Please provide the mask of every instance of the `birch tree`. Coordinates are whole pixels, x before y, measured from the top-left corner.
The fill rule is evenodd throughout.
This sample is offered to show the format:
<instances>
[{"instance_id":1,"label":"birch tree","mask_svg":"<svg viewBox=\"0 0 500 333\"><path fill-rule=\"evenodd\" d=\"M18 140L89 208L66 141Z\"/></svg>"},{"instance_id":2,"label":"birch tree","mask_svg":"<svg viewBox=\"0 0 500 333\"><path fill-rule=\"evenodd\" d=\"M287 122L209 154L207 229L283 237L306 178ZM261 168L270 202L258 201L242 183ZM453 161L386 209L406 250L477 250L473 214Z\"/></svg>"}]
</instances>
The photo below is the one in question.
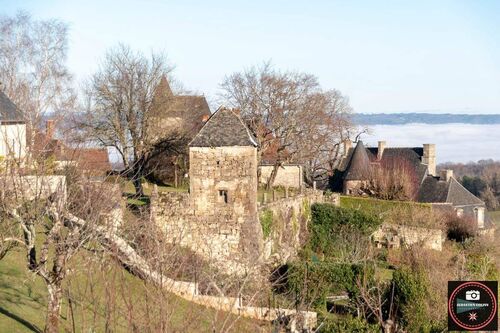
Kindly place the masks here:
<instances>
[{"instance_id":1,"label":"birch tree","mask_svg":"<svg viewBox=\"0 0 500 333\"><path fill-rule=\"evenodd\" d=\"M69 110L73 107L75 100L75 95L72 85L72 76L68 70L66 63L68 44L68 25L61 21L52 19L44 20L34 20L28 13L20 12L14 17L4 16L0 18L0 87L6 94L19 108L26 120L29 133L33 133L39 128L44 117L48 114ZM28 144L32 148L35 135L31 135Z\"/></svg>"}]
</instances>

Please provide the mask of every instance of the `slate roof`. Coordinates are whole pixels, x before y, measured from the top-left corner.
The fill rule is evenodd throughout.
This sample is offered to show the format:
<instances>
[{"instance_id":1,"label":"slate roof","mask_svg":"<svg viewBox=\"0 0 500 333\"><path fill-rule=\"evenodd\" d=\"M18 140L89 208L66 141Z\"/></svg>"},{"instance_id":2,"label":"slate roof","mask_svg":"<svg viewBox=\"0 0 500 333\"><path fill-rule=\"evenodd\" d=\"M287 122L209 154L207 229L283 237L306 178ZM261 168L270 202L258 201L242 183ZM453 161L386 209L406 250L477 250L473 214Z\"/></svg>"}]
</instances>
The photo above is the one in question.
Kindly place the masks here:
<instances>
[{"instance_id":1,"label":"slate roof","mask_svg":"<svg viewBox=\"0 0 500 333\"><path fill-rule=\"evenodd\" d=\"M414 169L415 175L419 182L423 180L427 171L427 166L421 163L421 159L423 155L423 148L419 147L414 147L402 148L398 147L392 148L385 148L381 160L378 160L378 147L369 147L367 148L363 146L369 159L368 163L384 165L389 167L400 160L405 162L410 167ZM340 163L337 169L343 173L343 179L350 180L354 180L353 176L347 178L351 171L352 165L357 165L358 170L360 162L352 163L353 158L353 154L359 144L356 147L349 149L345 158ZM366 163L366 159L362 158L365 162Z\"/></svg>"},{"instance_id":2,"label":"slate roof","mask_svg":"<svg viewBox=\"0 0 500 333\"><path fill-rule=\"evenodd\" d=\"M21 114L15 104L1 91L0 92L0 121L24 121Z\"/></svg>"},{"instance_id":3,"label":"slate roof","mask_svg":"<svg viewBox=\"0 0 500 333\"><path fill-rule=\"evenodd\" d=\"M452 202L455 206L470 205L485 205L485 203L470 192L464 187L454 178L452 177L450 180L447 202Z\"/></svg>"},{"instance_id":4,"label":"slate roof","mask_svg":"<svg viewBox=\"0 0 500 333\"><path fill-rule=\"evenodd\" d=\"M391 166L396 165L401 161L407 164L407 166L413 169L415 175L419 182L423 180L424 176L426 175L427 167L426 165L422 164L421 159L423 155L423 147L398 147L390 148L384 148L382 158L379 162L383 165ZM378 148L366 148L371 152L376 160L378 153Z\"/></svg>"},{"instance_id":5,"label":"slate roof","mask_svg":"<svg viewBox=\"0 0 500 333\"><path fill-rule=\"evenodd\" d=\"M484 202L475 196L464 187L453 177L448 181L439 180L437 177L428 176L423 182L419 189L418 198L418 202L435 203L450 203L454 206L485 206Z\"/></svg>"},{"instance_id":6,"label":"slate roof","mask_svg":"<svg viewBox=\"0 0 500 333\"><path fill-rule=\"evenodd\" d=\"M399 164L401 160L410 167L414 169L419 185L417 196L417 201L429 203L450 203L454 206L484 206L484 202L472 194L465 188L453 177L448 181L443 181L436 177L427 174L427 166L422 164L423 148L419 147L399 148L385 148L381 159L378 161L378 148L365 148L361 141L353 148L349 149L345 157L340 163L336 173L333 175L332 184L333 190L337 191L342 190L343 180L363 180L368 178L369 169L380 165L384 165L389 168L393 165Z\"/></svg>"},{"instance_id":7,"label":"slate roof","mask_svg":"<svg viewBox=\"0 0 500 333\"><path fill-rule=\"evenodd\" d=\"M370 158L367 150L366 150L362 141L359 141L356 146L352 154L349 164L346 169L346 173L344 177L345 180L363 180L369 178L370 166Z\"/></svg>"},{"instance_id":8,"label":"slate roof","mask_svg":"<svg viewBox=\"0 0 500 333\"><path fill-rule=\"evenodd\" d=\"M258 145L256 140L239 115L232 110L227 108L221 107L210 117L188 146L193 147L213 147L236 146L252 146L257 147Z\"/></svg>"},{"instance_id":9,"label":"slate roof","mask_svg":"<svg viewBox=\"0 0 500 333\"><path fill-rule=\"evenodd\" d=\"M439 181L439 178L431 176L425 178L420 187L417 196L417 201L421 202L430 203L443 203L447 202L448 190L448 182L443 181Z\"/></svg>"},{"instance_id":10,"label":"slate roof","mask_svg":"<svg viewBox=\"0 0 500 333\"><path fill-rule=\"evenodd\" d=\"M174 95L168 82L167 78L163 76L160 81L154 95L152 109L155 116L153 121L164 121L168 122L170 118L178 118L183 120L183 125L184 129L192 138L200 129L203 125L203 118L211 115L210 109L207 101L205 97L201 95Z\"/></svg>"}]
</instances>

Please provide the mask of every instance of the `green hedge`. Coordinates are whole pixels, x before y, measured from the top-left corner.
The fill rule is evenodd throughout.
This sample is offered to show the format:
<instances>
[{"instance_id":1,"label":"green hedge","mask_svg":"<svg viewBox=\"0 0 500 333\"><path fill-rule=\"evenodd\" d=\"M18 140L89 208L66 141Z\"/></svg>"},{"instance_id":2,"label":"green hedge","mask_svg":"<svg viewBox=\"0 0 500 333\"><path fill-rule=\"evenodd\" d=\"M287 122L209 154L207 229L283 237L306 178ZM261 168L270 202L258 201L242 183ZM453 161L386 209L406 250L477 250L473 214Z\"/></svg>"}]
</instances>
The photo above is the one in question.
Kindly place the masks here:
<instances>
[{"instance_id":1,"label":"green hedge","mask_svg":"<svg viewBox=\"0 0 500 333\"><path fill-rule=\"evenodd\" d=\"M371 198L358 197L346 196L340 196L340 207L345 208L356 209L370 214L374 214L380 216L387 212L396 208L421 208L425 209L432 210L431 204L425 203L421 203L405 201L399 201L383 200Z\"/></svg>"},{"instance_id":2,"label":"green hedge","mask_svg":"<svg viewBox=\"0 0 500 333\"><path fill-rule=\"evenodd\" d=\"M326 262L294 262L287 265L286 291L294 294L306 304L312 303L317 309L325 308L326 304L326 297L330 295L335 295L346 291L351 297L356 297L358 290L356 280L365 278L370 280L374 278L375 268L373 264L369 263L361 265Z\"/></svg>"},{"instance_id":3,"label":"green hedge","mask_svg":"<svg viewBox=\"0 0 500 333\"><path fill-rule=\"evenodd\" d=\"M341 208L330 204L315 204L311 206L312 214L312 221L310 229L310 236L307 249L317 254L323 254L328 257L333 256L336 252L338 242L343 241L337 237L342 237L342 233L360 233L367 237L380 226L381 220L377 217L358 210Z\"/></svg>"}]
</instances>

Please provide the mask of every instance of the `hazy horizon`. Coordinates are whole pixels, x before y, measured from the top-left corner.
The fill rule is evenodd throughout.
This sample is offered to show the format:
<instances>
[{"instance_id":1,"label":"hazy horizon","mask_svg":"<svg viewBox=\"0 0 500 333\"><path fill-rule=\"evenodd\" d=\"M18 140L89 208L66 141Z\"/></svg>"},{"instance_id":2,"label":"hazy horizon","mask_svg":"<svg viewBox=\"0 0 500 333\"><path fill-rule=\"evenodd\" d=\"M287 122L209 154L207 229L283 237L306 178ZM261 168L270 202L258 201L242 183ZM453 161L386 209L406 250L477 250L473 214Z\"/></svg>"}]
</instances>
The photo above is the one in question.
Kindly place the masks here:
<instances>
[{"instance_id":1,"label":"hazy horizon","mask_svg":"<svg viewBox=\"0 0 500 333\"><path fill-rule=\"evenodd\" d=\"M106 50L122 42L148 54L152 50L166 52L172 64L176 65L175 75L187 88L214 98L225 75L270 60L279 68L303 71L316 75L325 89L338 89L348 96L355 111L361 113L396 113L413 112L489 114L500 113L500 44L495 32L500 29L500 2L486 1L423 1L415 2L325 1L268 1L258 0L247 3L223 0L206 2L197 0L190 1L126 0L73 2L60 0L34 1L0 0L3 15L14 15L21 10L27 11L37 19L57 18L69 24L68 66L79 81L95 71Z\"/></svg>"},{"instance_id":2,"label":"hazy horizon","mask_svg":"<svg viewBox=\"0 0 500 333\"><path fill-rule=\"evenodd\" d=\"M378 141L386 141L388 147L421 147L425 143L432 143L436 144L436 157L438 163L453 162L467 163L467 162L491 159L500 161L500 151L497 147L500 140L500 125L443 124L432 125L430 124L406 124L397 126L393 125L373 125L368 127L372 130L371 134L363 134L361 138L367 146L377 147Z\"/></svg>"}]
</instances>

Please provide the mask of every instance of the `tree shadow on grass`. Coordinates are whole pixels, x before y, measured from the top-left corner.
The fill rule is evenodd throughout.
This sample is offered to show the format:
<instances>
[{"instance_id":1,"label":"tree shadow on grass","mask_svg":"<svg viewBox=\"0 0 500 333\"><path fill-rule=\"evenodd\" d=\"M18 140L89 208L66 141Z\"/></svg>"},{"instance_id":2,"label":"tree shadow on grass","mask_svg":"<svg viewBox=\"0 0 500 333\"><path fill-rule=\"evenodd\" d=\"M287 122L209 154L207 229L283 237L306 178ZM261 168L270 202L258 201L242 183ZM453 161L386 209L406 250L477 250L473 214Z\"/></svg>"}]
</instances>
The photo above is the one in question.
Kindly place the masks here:
<instances>
[{"instance_id":1,"label":"tree shadow on grass","mask_svg":"<svg viewBox=\"0 0 500 333\"><path fill-rule=\"evenodd\" d=\"M13 313L12 313L5 309L1 307L0 308L0 314L2 314L18 322L23 325L27 328L31 330L33 332L41 333L43 331L35 325L29 322Z\"/></svg>"}]
</instances>

